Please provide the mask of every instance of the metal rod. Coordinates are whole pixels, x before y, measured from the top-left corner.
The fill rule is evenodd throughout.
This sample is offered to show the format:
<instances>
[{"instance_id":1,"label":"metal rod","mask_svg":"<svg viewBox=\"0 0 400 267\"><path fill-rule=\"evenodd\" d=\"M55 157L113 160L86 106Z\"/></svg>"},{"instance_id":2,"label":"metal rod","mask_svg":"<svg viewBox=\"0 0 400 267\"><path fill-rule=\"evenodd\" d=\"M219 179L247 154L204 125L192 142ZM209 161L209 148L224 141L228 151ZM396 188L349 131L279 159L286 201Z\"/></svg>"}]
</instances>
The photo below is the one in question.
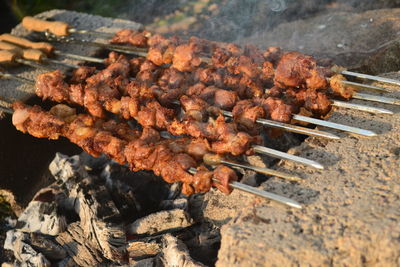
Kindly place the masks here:
<instances>
[{"instance_id":1,"label":"metal rod","mask_svg":"<svg viewBox=\"0 0 400 267\"><path fill-rule=\"evenodd\" d=\"M296 201L289 198L272 193L271 193L267 191L256 188L245 184L234 181L230 183L230 186L235 189L236 189L259 196L281 203L294 208L300 209L302 208L301 204ZM213 181L218 182L218 180L214 179L213 180Z\"/></svg>"},{"instance_id":2,"label":"metal rod","mask_svg":"<svg viewBox=\"0 0 400 267\"><path fill-rule=\"evenodd\" d=\"M339 139L341 138L331 133L316 130L310 129L303 127L292 125L280 122L270 120L262 119L257 119L256 122L264 125L276 128L283 129L288 131L306 135L310 136L321 137L331 139ZM226 111L222 111L223 115L224 115L228 117L233 117L232 112Z\"/></svg>"},{"instance_id":3,"label":"metal rod","mask_svg":"<svg viewBox=\"0 0 400 267\"><path fill-rule=\"evenodd\" d=\"M65 43L73 43L78 44L89 45L119 52L145 57L147 56L147 51L146 53L143 49L137 48L135 48L131 46L125 46L121 45L109 44L100 43L82 39L77 39L67 36L59 37L47 32L46 33L45 35L49 41Z\"/></svg>"},{"instance_id":4,"label":"metal rod","mask_svg":"<svg viewBox=\"0 0 400 267\"><path fill-rule=\"evenodd\" d=\"M0 111L5 112L3 113L13 114L14 111L10 108L4 107L0 105Z\"/></svg>"},{"instance_id":5,"label":"metal rod","mask_svg":"<svg viewBox=\"0 0 400 267\"><path fill-rule=\"evenodd\" d=\"M385 88L372 85L367 84L363 84L349 81L340 81L344 84L348 86L360 89L364 89L376 91L387 92L389 91Z\"/></svg>"},{"instance_id":6,"label":"metal rod","mask_svg":"<svg viewBox=\"0 0 400 267\"><path fill-rule=\"evenodd\" d=\"M233 181L228 184L234 189L235 189L249 193L255 195L271 200L284 204L288 206L300 209L302 208L301 204L296 201L289 198L285 197L256 188L239 182ZM194 168L190 168L189 171L192 174L194 174L198 171ZM221 182L217 179L213 178L212 180L217 183Z\"/></svg>"},{"instance_id":7,"label":"metal rod","mask_svg":"<svg viewBox=\"0 0 400 267\"><path fill-rule=\"evenodd\" d=\"M25 65L30 66L34 68L42 69L50 71L53 71L54 69L54 68L41 64L39 64L35 62L28 60L18 58L14 60L16 61L15 62Z\"/></svg>"},{"instance_id":8,"label":"metal rod","mask_svg":"<svg viewBox=\"0 0 400 267\"><path fill-rule=\"evenodd\" d=\"M71 64L57 60L52 59L48 58L46 60L47 62L55 64L64 66L68 68L75 68L75 69L79 68L79 66L74 64Z\"/></svg>"},{"instance_id":9,"label":"metal rod","mask_svg":"<svg viewBox=\"0 0 400 267\"><path fill-rule=\"evenodd\" d=\"M239 167L245 169L253 170L253 171L266 175L276 176L276 177L291 181L299 182L303 180L302 179L294 175L289 174L278 171L272 169L259 167L250 165L242 164L222 159L221 158L220 163L232 166Z\"/></svg>"},{"instance_id":10,"label":"metal rod","mask_svg":"<svg viewBox=\"0 0 400 267\"><path fill-rule=\"evenodd\" d=\"M104 60L99 58L92 57L79 55L68 53L63 52L58 50L57 50L53 52L55 53L53 54L57 55L62 56L73 59L85 61L96 63L104 64Z\"/></svg>"},{"instance_id":11,"label":"metal rod","mask_svg":"<svg viewBox=\"0 0 400 267\"><path fill-rule=\"evenodd\" d=\"M294 155L293 155L266 147L257 145L253 145L252 147L256 153L262 154L278 158L295 162L299 163L318 169L324 169L323 165L315 161L304 158Z\"/></svg>"},{"instance_id":12,"label":"metal rod","mask_svg":"<svg viewBox=\"0 0 400 267\"><path fill-rule=\"evenodd\" d=\"M353 98L358 99L370 101L378 102L387 104L400 105L400 99L386 97L373 95L361 93L354 93L353 96Z\"/></svg>"},{"instance_id":13,"label":"metal rod","mask_svg":"<svg viewBox=\"0 0 400 267\"><path fill-rule=\"evenodd\" d=\"M377 76L365 74L354 72L345 70L340 72L340 73L344 75L353 76L358 78L372 80L390 84L392 84L400 86L400 81L398 80L388 78Z\"/></svg>"},{"instance_id":14,"label":"metal rod","mask_svg":"<svg viewBox=\"0 0 400 267\"><path fill-rule=\"evenodd\" d=\"M111 33L97 32L98 31L85 30L73 28L69 28L68 31L71 34L75 33L80 34L86 34L93 35L109 39L110 38L111 38L115 35Z\"/></svg>"},{"instance_id":15,"label":"metal rod","mask_svg":"<svg viewBox=\"0 0 400 267\"><path fill-rule=\"evenodd\" d=\"M0 78L11 79L16 80L21 82L26 83L30 85L35 85L35 82L29 79L19 76L8 73L5 73L0 71Z\"/></svg>"},{"instance_id":16,"label":"metal rod","mask_svg":"<svg viewBox=\"0 0 400 267\"><path fill-rule=\"evenodd\" d=\"M345 125L327 121L322 120L309 117L301 115L293 115L293 119L298 121L310 123L317 125L326 127L352 133L360 135L372 137L377 135L376 133L372 131L359 128Z\"/></svg>"},{"instance_id":17,"label":"metal rod","mask_svg":"<svg viewBox=\"0 0 400 267\"><path fill-rule=\"evenodd\" d=\"M389 110L386 109L373 107L362 105L350 103L336 100L333 101L333 106L350 109L368 112L378 114L388 114L393 115L393 112Z\"/></svg>"}]
</instances>

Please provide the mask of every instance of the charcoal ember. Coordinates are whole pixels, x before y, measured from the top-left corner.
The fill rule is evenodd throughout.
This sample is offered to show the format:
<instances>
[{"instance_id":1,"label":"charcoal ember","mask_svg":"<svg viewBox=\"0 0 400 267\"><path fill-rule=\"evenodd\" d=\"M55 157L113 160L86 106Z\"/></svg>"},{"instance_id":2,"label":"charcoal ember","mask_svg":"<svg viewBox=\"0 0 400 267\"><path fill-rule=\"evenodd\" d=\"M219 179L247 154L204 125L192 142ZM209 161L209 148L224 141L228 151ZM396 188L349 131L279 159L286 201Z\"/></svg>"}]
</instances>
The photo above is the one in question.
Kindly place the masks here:
<instances>
[{"instance_id":1,"label":"charcoal ember","mask_svg":"<svg viewBox=\"0 0 400 267\"><path fill-rule=\"evenodd\" d=\"M125 231L124 231L120 221L120 214L105 186L94 184L91 178L87 177L74 187L70 193L70 198L77 198L75 210L79 216L84 237L93 240L96 249L102 252L105 258L118 262L124 262L126 253L125 248L126 240Z\"/></svg>"},{"instance_id":2,"label":"charcoal ember","mask_svg":"<svg viewBox=\"0 0 400 267\"><path fill-rule=\"evenodd\" d=\"M101 177L105 180L106 186L111 195L113 200L118 208L121 214L129 215L132 216L132 214L138 213L142 208L141 202L137 200L136 193L134 188L117 178L122 172L121 168L125 168L117 164L110 163L106 165L101 173Z\"/></svg>"},{"instance_id":3,"label":"charcoal ember","mask_svg":"<svg viewBox=\"0 0 400 267\"><path fill-rule=\"evenodd\" d=\"M51 164L51 172L56 175L57 180L65 181L66 187L69 188L68 199L79 218L79 230L86 241L90 243L90 250L96 251L106 259L120 263L126 262L126 239L125 232L122 226L122 220L120 213L112 199L110 194L105 185L103 185L98 177L89 175L81 163L78 156L69 157L59 154L57 154L54 160ZM68 253L76 261L83 261L80 259L75 259L74 256L75 251L68 246L65 242L62 242L63 247L67 248ZM78 235L65 234L67 239L74 238L78 238ZM69 225L68 232L76 233L76 227L71 230ZM77 239L75 243L82 242ZM92 258L97 259L94 255Z\"/></svg>"},{"instance_id":4,"label":"charcoal ember","mask_svg":"<svg viewBox=\"0 0 400 267\"><path fill-rule=\"evenodd\" d=\"M67 257L66 251L57 243L56 242L54 238L40 234L36 233L30 233L29 239L30 243L31 246L37 251L41 252L48 259L53 261L54 260L61 260Z\"/></svg>"},{"instance_id":5,"label":"charcoal ember","mask_svg":"<svg viewBox=\"0 0 400 267\"><path fill-rule=\"evenodd\" d=\"M94 157L89 154L85 152L82 152L79 156L80 160L82 165L84 165L86 169L93 170L98 170L103 169L106 165L110 163L111 161L107 156L103 155L99 157Z\"/></svg>"},{"instance_id":6,"label":"charcoal ember","mask_svg":"<svg viewBox=\"0 0 400 267\"><path fill-rule=\"evenodd\" d=\"M56 202L45 202L32 200L23 212L18 219L17 227L23 231L32 232L36 232L40 233L54 236L65 230L67 226L65 216L58 214L58 206Z\"/></svg>"},{"instance_id":7,"label":"charcoal ember","mask_svg":"<svg viewBox=\"0 0 400 267\"><path fill-rule=\"evenodd\" d=\"M163 251L162 249L163 255L162 260L165 266L175 266L196 267L203 267L206 266L192 259L186 246L182 241L175 237L169 234L163 235Z\"/></svg>"},{"instance_id":8,"label":"charcoal ember","mask_svg":"<svg viewBox=\"0 0 400 267\"><path fill-rule=\"evenodd\" d=\"M154 257L158 254L161 253L161 245L156 242L136 241L131 241L133 242L129 242L127 250L129 255L130 264L131 264L135 261L139 261L143 259L148 258Z\"/></svg>"},{"instance_id":9,"label":"charcoal ember","mask_svg":"<svg viewBox=\"0 0 400 267\"><path fill-rule=\"evenodd\" d=\"M158 259L157 257L153 258L149 258L138 261L136 261L132 262L130 266L139 267L158 267L164 266Z\"/></svg>"},{"instance_id":10,"label":"charcoal ember","mask_svg":"<svg viewBox=\"0 0 400 267\"><path fill-rule=\"evenodd\" d=\"M93 244L93 240L85 237L84 231L79 222L76 222L69 225L66 231L62 233L56 237L56 241L66 250L68 254L74 261L77 265L82 266L97 266L107 261L102 255L100 250L96 249L96 244Z\"/></svg>"},{"instance_id":11,"label":"charcoal ember","mask_svg":"<svg viewBox=\"0 0 400 267\"><path fill-rule=\"evenodd\" d=\"M7 262L3 262L5 263L2 263L1 267L18 267L19 265Z\"/></svg>"},{"instance_id":12,"label":"charcoal ember","mask_svg":"<svg viewBox=\"0 0 400 267\"><path fill-rule=\"evenodd\" d=\"M188 210L188 204L189 206L188 199L186 198L180 198L176 199L170 199L164 200L160 202L160 209L164 210L177 209Z\"/></svg>"},{"instance_id":13,"label":"charcoal ember","mask_svg":"<svg viewBox=\"0 0 400 267\"><path fill-rule=\"evenodd\" d=\"M130 224L127 228L128 233L132 235L151 235L159 233L166 232L177 231L190 226L194 223L193 222L188 213L181 209L174 209L172 210L166 210L153 213L145 217L141 218Z\"/></svg>"},{"instance_id":14,"label":"charcoal ember","mask_svg":"<svg viewBox=\"0 0 400 267\"><path fill-rule=\"evenodd\" d=\"M19 266L34 267L50 267L51 265L49 260L41 253L32 248L32 247L29 243L29 235L25 233L18 231L13 230L9 230L4 244L4 249L12 250L16 259L22 264Z\"/></svg>"},{"instance_id":15,"label":"charcoal ember","mask_svg":"<svg viewBox=\"0 0 400 267\"><path fill-rule=\"evenodd\" d=\"M73 179L78 179L85 175L81 164L80 157L76 155L71 157L64 155L60 153L56 153L55 157L52 161L49 166L50 173L53 175L56 180L58 180L67 185L67 188L69 188L77 182L77 181Z\"/></svg>"},{"instance_id":16,"label":"charcoal ember","mask_svg":"<svg viewBox=\"0 0 400 267\"><path fill-rule=\"evenodd\" d=\"M76 267L77 265L74 260L70 257L68 257L64 258L64 259L60 261L55 264L55 267Z\"/></svg>"}]
</instances>

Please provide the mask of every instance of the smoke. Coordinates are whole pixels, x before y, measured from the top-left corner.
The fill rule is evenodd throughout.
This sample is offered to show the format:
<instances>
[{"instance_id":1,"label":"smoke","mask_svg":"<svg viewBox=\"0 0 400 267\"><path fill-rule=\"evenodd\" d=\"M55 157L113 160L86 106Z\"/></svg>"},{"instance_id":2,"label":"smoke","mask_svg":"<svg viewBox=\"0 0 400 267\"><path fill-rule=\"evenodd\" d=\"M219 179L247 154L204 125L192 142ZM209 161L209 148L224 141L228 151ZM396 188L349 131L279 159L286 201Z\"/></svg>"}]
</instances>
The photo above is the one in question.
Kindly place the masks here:
<instances>
[{"instance_id":1,"label":"smoke","mask_svg":"<svg viewBox=\"0 0 400 267\"><path fill-rule=\"evenodd\" d=\"M285 0L270 0L269 7L271 11L276 12L281 12L287 9L287 5Z\"/></svg>"}]
</instances>

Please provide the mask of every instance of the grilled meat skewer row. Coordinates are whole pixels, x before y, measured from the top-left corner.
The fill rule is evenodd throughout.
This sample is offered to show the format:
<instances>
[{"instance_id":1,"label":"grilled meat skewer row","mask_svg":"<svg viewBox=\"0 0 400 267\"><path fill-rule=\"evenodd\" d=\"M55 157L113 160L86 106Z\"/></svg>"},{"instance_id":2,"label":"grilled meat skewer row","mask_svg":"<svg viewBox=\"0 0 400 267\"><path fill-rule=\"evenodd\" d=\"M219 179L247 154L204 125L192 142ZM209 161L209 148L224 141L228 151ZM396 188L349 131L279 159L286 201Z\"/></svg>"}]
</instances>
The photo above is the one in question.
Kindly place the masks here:
<instances>
[{"instance_id":1,"label":"grilled meat skewer row","mask_svg":"<svg viewBox=\"0 0 400 267\"><path fill-rule=\"evenodd\" d=\"M29 107L20 102L15 102L13 106L14 111L12 121L16 128L21 131L39 138L57 139L62 135L81 147L91 155L98 156L104 153L114 160L122 164L126 162L134 172L142 169L151 170L157 175L161 176L166 182L171 183L179 181L183 183L182 193L187 194L209 191L212 185L228 195L232 190L230 183L236 188L257 194L297 208L301 207L299 203L289 199L255 189L251 190L236 182L238 178L235 172L226 166L220 165L214 170L210 171L202 165L198 166L190 156L184 153L175 153L163 142L154 143L161 138L156 131L149 129L140 133L126 132L127 124L118 124L113 121L105 122L86 114L76 115L74 109L64 105L57 105L48 112L43 111L39 106ZM196 167L196 173L192 175L186 171L191 171Z\"/></svg>"}]
</instances>

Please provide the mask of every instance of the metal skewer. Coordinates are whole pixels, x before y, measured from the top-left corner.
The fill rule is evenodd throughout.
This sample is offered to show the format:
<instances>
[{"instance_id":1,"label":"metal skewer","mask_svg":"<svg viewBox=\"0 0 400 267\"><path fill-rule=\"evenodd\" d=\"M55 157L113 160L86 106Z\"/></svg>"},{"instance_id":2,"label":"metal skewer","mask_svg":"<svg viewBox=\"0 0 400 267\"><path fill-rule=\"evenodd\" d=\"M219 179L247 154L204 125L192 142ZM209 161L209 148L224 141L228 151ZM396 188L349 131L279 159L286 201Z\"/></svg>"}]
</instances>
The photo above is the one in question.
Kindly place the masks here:
<instances>
[{"instance_id":1,"label":"metal skewer","mask_svg":"<svg viewBox=\"0 0 400 267\"><path fill-rule=\"evenodd\" d=\"M386 97L373 95L361 93L354 93L352 97L356 99L378 102L387 104L400 105L400 99Z\"/></svg>"},{"instance_id":2,"label":"metal skewer","mask_svg":"<svg viewBox=\"0 0 400 267\"><path fill-rule=\"evenodd\" d=\"M333 106L344 108L368 112L378 114L386 114L393 115L393 112L389 110L386 109L373 107L362 105L350 103L336 100L333 101Z\"/></svg>"},{"instance_id":3,"label":"metal skewer","mask_svg":"<svg viewBox=\"0 0 400 267\"><path fill-rule=\"evenodd\" d=\"M300 163L318 169L324 169L323 165L315 161L304 158L294 155L283 152L266 147L265 146L253 145L252 147L257 153L271 156L282 159Z\"/></svg>"},{"instance_id":4,"label":"metal skewer","mask_svg":"<svg viewBox=\"0 0 400 267\"><path fill-rule=\"evenodd\" d=\"M36 84L33 80L28 79L15 75L7 73L1 72L0 70L0 78L14 79L33 86ZM258 146L257 153L262 154L269 155L267 156L272 156L274 152L274 150L266 148L265 149L265 150L260 149L261 147L262 146ZM311 164L308 160L297 157L294 161L308 165L313 167L315 166L315 162ZM287 156L283 155L285 154L284 152L276 151L277 153L277 157L280 158L284 157L285 159L292 160L292 156L291 158L289 154ZM319 164L320 165L318 162L317 165Z\"/></svg>"},{"instance_id":5,"label":"metal skewer","mask_svg":"<svg viewBox=\"0 0 400 267\"><path fill-rule=\"evenodd\" d=\"M293 114L293 119L298 121L310 123L317 125L335 129L360 135L365 136L372 137L377 135L376 133L372 131L359 128L345 125L327 121L317 119L301 115L299 115L295 114L294 116Z\"/></svg>"},{"instance_id":6,"label":"metal skewer","mask_svg":"<svg viewBox=\"0 0 400 267\"><path fill-rule=\"evenodd\" d=\"M292 132L307 135L309 136L320 137L331 139L341 139L338 136L331 133L310 129L303 127L284 123L276 121L264 119L257 119L256 122L266 126L275 127L273 128L283 129ZM232 112L226 111L222 111L223 115L227 116L228 117L233 117Z\"/></svg>"},{"instance_id":7,"label":"metal skewer","mask_svg":"<svg viewBox=\"0 0 400 267\"><path fill-rule=\"evenodd\" d=\"M353 76L358 78L371 80L391 84L400 86L400 81L398 80L388 78L377 76L359 73L345 70L339 72L344 75Z\"/></svg>"},{"instance_id":8,"label":"metal skewer","mask_svg":"<svg viewBox=\"0 0 400 267\"><path fill-rule=\"evenodd\" d=\"M256 188L239 182L233 181L228 184L234 189L240 190L248 193L252 194L271 200L284 204L288 206L300 209L302 208L301 204L296 201L289 198L285 197ZM192 174L196 174L197 170L192 168L188 171ZM213 181L217 183L220 181L214 178L213 177Z\"/></svg>"},{"instance_id":9,"label":"metal skewer","mask_svg":"<svg viewBox=\"0 0 400 267\"><path fill-rule=\"evenodd\" d=\"M348 86L361 89L364 89L376 91L388 92L389 91L385 88L372 85L367 84L363 84L350 81L342 81L342 83Z\"/></svg>"},{"instance_id":10,"label":"metal skewer","mask_svg":"<svg viewBox=\"0 0 400 267\"><path fill-rule=\"evenodd\" d=\"M238 167L245 169L252 170L259 173L266 175L270 175L287 180L292 181L298 182L302 181L302 179L294 175L289 174L278 171L272 169L254 166L252 165L242 164L227 160L216 154L205 154L203 157L203 162L208 165L214 166L216 165L223 164L231 166Z\"/></svg>"}]
</instances>

